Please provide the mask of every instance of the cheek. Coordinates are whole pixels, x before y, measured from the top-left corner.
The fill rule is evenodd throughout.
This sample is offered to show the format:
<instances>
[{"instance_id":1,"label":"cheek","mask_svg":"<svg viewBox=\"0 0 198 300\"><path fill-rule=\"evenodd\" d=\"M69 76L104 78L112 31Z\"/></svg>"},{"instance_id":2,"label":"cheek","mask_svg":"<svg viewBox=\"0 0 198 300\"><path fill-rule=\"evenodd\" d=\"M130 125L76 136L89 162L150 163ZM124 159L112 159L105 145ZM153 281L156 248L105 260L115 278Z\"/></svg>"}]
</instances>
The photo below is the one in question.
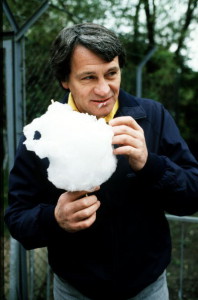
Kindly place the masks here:
<instances>
[{"instance_id":1,"label":"cheek","mask_svg":"<svg viewBox=\"0 0 198 300\"><path fill-rule=\"evenodd\" d=\"M88 97L89 93L86 88L81 88L78 92L79 99L81 99L81 101L84 101L82 102L86 101L87 97Z\"/></svg>"},{"instance_id":2,"label":"cheek","mask_svg":"<svg viewBox=\"0 0 198 300\"><path fill-rule=\"evenodd\" d=\"M118 83L111 86L112 91L113 90L115 94L118 94L119 92L119 87L120 89L119 81Z\"/></svg>"},{"instance_id":3,"label":"cheek","mask_svg":"<svg viewBox=\"0 0 198 300\"><path fill-rule=\"evenodd\" d=\"M83 98L85 100L90 98L94 92L94 88L91 86L81 86L79 90L79 96L80 94L82 99Z\"/></svg>"},{"instance_id":4,"label":"cheek","mask_svg":"<svg viewBox=\"0 0 198 300\"><path fill-rule=\"evenodd\" d=\"M121 81L119 76L115 81L110 84L112 89L116 91L119 90L120 86L120 83Z\"/></svg>"},{"instance_id":5,"label":"cheek","mask_svg":"<svg viewBox=\"0 0 198 300\"><path fill-rule=\"evenodd\" d=\"M90 93L88 92L86 88L81 87L80 89L76 90L75 90L73 94L75 99L78 104L82 106L86 105L86 104L88 101Z\"/></svg>"}]
</instances>

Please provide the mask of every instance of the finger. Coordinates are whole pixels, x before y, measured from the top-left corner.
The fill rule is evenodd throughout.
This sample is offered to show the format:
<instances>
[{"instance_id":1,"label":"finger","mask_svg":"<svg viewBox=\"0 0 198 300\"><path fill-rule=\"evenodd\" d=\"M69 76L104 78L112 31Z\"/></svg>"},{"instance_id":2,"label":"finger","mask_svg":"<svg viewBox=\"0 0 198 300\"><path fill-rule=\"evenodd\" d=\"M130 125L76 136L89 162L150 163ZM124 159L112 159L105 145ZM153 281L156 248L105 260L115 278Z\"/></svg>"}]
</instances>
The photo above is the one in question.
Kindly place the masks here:
<instances>
[{"instance_id":1,"label":"finger","mask_svg":"<svg viewBox=\"0 0 198 300\"><path fill-rule=\"evenodd\" d=\"M73 217L74 218L73 220L78 222L79 221L84 220L91 217L98 209L100 206L100 201L97 201L97 202L87 208L86 208L75 213Z\"/></svg>"},{"instance_id":2,"label":"finger","mask_svg":"<svg viewBox=\"0 0 198 300\"><path fill-rule=\"evenodd\" d=\"M134 155L136 149L131 147L132 146L120 146L122 147L115 148L113 151L114 154L117 155L125 155L127 156Z\"/></svg>"},{"instance_id":3,"label":"finger","mask_svg":"<svg viewBox=\"0 0 198 300\"><path fill-rule=\"evenodd\" d=\"M100 186L98 186L89 191L80 191L68 192L64 192L66 193L62 194L63 198L65 198L66 201L67 199L67 202L72 202L81 198L91 192L94 192L100 189Z\"/></svg>"},{"instance_id":4,"label":"finger","mask_svg":"<svg viewBox=\"0 0 198 300\"><path fill-rule=\"evenodd\" d=\"M137 134L137 130L135 130L132 128L128 126L124 125L119 125L121 126L115 126L112 128L113 130L114 135L127 134L132 136L136 136Z\"/></svg>"},{"instance_id":5,"label":"finger","mask_svg":"<svg viewBox=\"0 0 198 300\"><path fill-rule=\"evenodd\" d=\"M127 135L135 138L139 138L141 135L140 136L140 131L138 131L128 126L124 125L119 125L121 126L117 126L113 127L114 136L121 135Z\"/></svg>"},{"instance_id":6,"label":"finger","mask_svg":"<svg viewBox=\"0 0 198 300\"><path fill-rule=\"evenodd\" d=\"M78 201L76 201L72 203L71 204L71 208L73 212L74 213L82 210L88 208L98 202L99 202L96 196L94 195L90 195L92 196L87 196L77 200Z\"/></svg>"},{"instance_id":7,"label":"finger","mask_svg":"<svg viewBox=\"0 0 198 300\"><path fill-rule=\"evenodd\" d=\"M132 117L128 116L123 116L125 117L118 117L111 120L110 119L109 125L113 126L111 127L117 126L124 125L128 126L137 130L142 130L142 129L136 121Z\"/></svg>"},{"instance_id":8,"label":"finger","mask_svg":"<svg viewBox=\"0 0 198 300\"><path fill-rule=\"evenodd\" d=\"M142 141L138 139L125 134L121 135L115 136L112 138L112 144L115 145L125 145L130 146L134 148L140 148L142 144L141 142Z\"/></svg>"},{"instance_id":9,"label":"finger","mask_svg":"<svg viewBox=\"0 0 198 300\"><path fill-rule=\"evenodd\" d=\"M75 232L89 228L95 221L96 219L96 213L93 214L88 218L79 222L78 222L74 224L73 224L71 232Z\"/></svg>"},{"instance_id":10,"label":"finger","mask_svg":"<svg viewBox=\"0 0 198 300\"><path fill-rule=\"evenodd\" d=\"M100 188L100 186L97 186L93 188L86 192L88 193L86 194L91 193L98 191Z\"/></svg>"},{"instance_id":11,"label":"finger","mask_svg":"<svg viewBox=\"0 0 198 300\"><path fill-rule=\"evenodd\" d=\"M136 164L141 164L146 162L147 156L147 152L145 151L143 151L138 148L136 148L128 146L122 146L117 148L113 151L115 155L123 155L127 156L130 160L131 161L136 161Z\"/></svg>"},{"instance_id":12,"label":"finger","mask_svg":"<svg viewBox=\"0 0 198 300\"><path fill-rule=\"evenodd\" d=\"M63 193L60 197L60 199L62 203L65 202L72 202L80 198L87 193L85 192L87 191L77 191L73 192L67 192Z\"/></svg>"},{"instance_id":13,"label":"finger","mask_svg":"<svg viewBox=\"0 0 198 300\"><path fill-rule=\"evenodd\" d=\"M74 202L73 201L73 206L75 206L75 211L78 211L89 207L94 204L98 201L97 197L95 195L91 195L91 196L84 197Z\"/></svg>"}]
</instances>

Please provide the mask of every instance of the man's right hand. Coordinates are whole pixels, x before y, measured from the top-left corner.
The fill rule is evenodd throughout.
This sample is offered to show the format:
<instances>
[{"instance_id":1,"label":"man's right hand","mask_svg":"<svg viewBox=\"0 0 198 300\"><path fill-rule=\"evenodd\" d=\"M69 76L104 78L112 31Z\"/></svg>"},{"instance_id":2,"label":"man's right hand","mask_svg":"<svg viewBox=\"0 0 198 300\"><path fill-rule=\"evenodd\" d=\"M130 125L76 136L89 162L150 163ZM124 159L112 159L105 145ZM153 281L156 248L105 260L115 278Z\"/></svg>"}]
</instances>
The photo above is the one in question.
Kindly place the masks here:
<instances>
[{"instance_id":1,"label":"man's right hand","mask_svg":"<svg viewBox=\"0 0 198 300\"><path fill-rule=\"evenodd\" d=\"M88 228L95 222L96 218L96 212L100 206L100 202L95 195L87 196L86 191L82 191L78 192L66 192L61 195L58 200L57 204L55 208L55 216L56 220L60 227L69 232L76 232ZM98 190L99 188L98 186L94 191Z\"/></svg>"}]
</instances>

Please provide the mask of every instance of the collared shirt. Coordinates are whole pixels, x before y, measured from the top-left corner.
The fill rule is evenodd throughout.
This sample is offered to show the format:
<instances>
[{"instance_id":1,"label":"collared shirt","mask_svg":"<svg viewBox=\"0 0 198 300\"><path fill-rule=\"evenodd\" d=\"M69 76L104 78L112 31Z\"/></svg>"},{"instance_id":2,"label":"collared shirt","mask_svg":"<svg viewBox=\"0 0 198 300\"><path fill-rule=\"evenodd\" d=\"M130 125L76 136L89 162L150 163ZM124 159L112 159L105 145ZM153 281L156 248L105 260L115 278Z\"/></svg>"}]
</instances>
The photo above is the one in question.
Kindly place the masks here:
<instances>
[{"instance_id":1,"label":"collared shirt","mask_svg":"<svg viewBox=\"0 0 198 300\"><path fill-rule=\"evenodd\" d=\"M107 123L114 117L119 107L119 104L118 99L117 99L111 112L106 116L104 118ZM73 99L71 92L69 94L68 103L72 108L73 110L78 111L78 110Z\"/></svg>"}]
</instances>

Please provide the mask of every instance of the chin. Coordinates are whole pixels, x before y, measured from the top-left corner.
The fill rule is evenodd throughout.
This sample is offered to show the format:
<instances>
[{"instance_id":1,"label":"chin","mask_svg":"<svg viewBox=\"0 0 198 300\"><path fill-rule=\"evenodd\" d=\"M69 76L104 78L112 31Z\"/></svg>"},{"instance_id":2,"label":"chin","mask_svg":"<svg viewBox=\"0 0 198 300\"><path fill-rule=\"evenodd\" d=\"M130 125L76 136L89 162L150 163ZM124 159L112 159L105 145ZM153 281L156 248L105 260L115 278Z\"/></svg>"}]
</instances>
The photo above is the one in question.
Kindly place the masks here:
<instances>
[{"instance_id":1,"label":"chin","mask_svg":"<svg viewBox=\"0 0 198 300\"><path fill-rule=\"evenodd\" d=\"M102 112L96 114L96 117L99 118L104 118L108 115L110 115L108 114L112 111L110 110L106 111L105 112L103 111L104 112L100 111Z\"/></svg>"}]
</instances>

